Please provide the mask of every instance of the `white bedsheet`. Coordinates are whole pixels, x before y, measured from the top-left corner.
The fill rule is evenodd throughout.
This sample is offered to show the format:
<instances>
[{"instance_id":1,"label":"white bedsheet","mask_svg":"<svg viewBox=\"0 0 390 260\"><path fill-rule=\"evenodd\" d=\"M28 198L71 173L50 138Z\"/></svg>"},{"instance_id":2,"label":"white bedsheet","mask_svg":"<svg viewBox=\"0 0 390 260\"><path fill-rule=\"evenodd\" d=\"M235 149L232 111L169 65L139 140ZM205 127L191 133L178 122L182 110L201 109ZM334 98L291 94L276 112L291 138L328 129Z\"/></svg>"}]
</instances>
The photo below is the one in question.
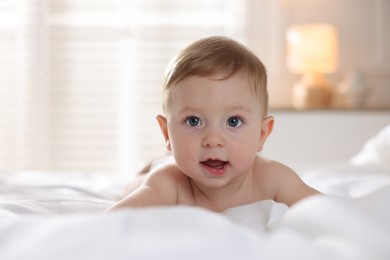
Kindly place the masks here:
<instances>
[{"instance_id":1,"label":"white bedsheet","mask_svg":"<svg viewBox=\"0 0 390 260\"><path fill-rule=\"evenodd\" d=\"M49 215L53 216L74 213L79 213L102 212L119 199L128 180L120 177L114 177L101 173L91 174L77 172L63 173L57 173L30 171L27 171L16 174L0 174L0 218L5 217L24 217L28 215Z\"/></svg>"},{"instance_id":2,"label":"white bedsheet","mask_svg":"<svg viewBox=\"0 0 390 260\"><path fill-rule=\"evenodd\" d=\"M55 217L30 217L22 220L10 219L0 221L0 259L5 260L11 259L15 260L24 259L56 260L69 259L77 260L94 259L224 259L347 259L355 260L366 259L384 260L390 258L390 209L390 186L358 199L353 199L328 196L316 196L303 201L290 209L272 230L267 232L254 230L234 222L220 214L210 212L200 208L180 207L140 209L128 209L105 215L97 214L77 214Z\"/></svg>"},{"instance_id":3,"label":"white bedsheet","mask_svg":"<svg viewBox=\"0 0 390 260\"><path fill-rule=\"evenodd\" d=\"M263 259L362 259L373 260L390 259L390 170L369 166L336 165L331 167L309 168L296 168L305 182L328 195L306 199L288 210L275 202L263 202L232 209L224 214L213 213L203 209L185 207L130 209L105 215L101 213L118 199L127 180L100 174L94 175L77 173L55 174L40 172L26 172L14 175L0 175L0 260L8 260L37 259L41 260L84 259ZM259 219L253 218L254 212L260 212Z\"/></svg>"}]
</instances>

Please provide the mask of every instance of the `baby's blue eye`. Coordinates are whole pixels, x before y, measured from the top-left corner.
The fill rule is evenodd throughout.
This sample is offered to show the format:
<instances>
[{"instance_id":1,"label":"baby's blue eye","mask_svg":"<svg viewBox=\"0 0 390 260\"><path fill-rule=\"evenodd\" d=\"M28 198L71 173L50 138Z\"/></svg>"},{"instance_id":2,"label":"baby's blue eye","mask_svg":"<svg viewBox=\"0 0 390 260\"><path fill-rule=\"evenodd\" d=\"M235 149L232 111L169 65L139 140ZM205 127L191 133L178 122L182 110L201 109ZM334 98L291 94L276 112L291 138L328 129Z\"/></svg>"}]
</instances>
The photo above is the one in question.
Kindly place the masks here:
<instances>
[{"instance_id":1,"label":"baby's blue eye","mask_svg":"<svg viewBox=\"0 0 390 260\"><path fill-rule=\"evenodd\" d=\"M227 122L227 125L230 127L236 127L240 126L243 122L239 117L235 116L234 117L230 117Z\"/></svg>"},{"instance_id":2,"label":"baby's blue eye","mask_svg":"<svg viewBox=\"0 0 390 260\"><path fill-rule=\"evenodd\" d=\"M186 119L186 123L190 126L195 127L200 125L201 124L201 120L197 117L193 116L191 116Z\"/></svg>"}]
</instances>

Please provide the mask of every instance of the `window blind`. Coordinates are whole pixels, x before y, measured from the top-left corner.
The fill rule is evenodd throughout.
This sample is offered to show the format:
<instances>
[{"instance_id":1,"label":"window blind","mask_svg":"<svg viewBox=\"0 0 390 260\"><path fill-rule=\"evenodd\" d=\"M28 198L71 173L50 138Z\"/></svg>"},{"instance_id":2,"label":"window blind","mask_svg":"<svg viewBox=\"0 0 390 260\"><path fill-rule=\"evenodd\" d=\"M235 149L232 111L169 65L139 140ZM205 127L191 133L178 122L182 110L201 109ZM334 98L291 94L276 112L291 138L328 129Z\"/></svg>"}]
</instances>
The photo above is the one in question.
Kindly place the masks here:
<instances>
[{"instance_id":1,"label":"window blind","mask_svg":"<svg viewBox=\"0 0 390 260\"><path fill-rule=\"evenodd\" d=\"M245 43L247 36L247 14L249 1L233 0L149 0L145 1L129 0L30 0L6 1L2 0L0 6L1 21L0 32L0 94L0 171L16 171L28 169L55 171L76 171L133 174L147 161L164 154L165 144L154 116L162 112L162 78L165 67L173 56L180 50L193 41L209 35L226 35Z\"/></svg>"},{"instance_id":2,"label":"window blind","mask_svg":"<svg viewBox=\"0 0 390 260\"><path fill-rule=\"evenodd\" d=\"M12 143L13 132L15 131L14 127L13 114L14 105L18 102L14 94L17 91L9 91L15 89L16 85L13 76L14 73L13 68L14 66L13 61L15 40L14 37L14 24L13 17L10 15L13 11L13 6L11 1L1 1L0 4L0 79L0 164L5 168L12 163L14 151Z\"/></svg>"}]
</instances>

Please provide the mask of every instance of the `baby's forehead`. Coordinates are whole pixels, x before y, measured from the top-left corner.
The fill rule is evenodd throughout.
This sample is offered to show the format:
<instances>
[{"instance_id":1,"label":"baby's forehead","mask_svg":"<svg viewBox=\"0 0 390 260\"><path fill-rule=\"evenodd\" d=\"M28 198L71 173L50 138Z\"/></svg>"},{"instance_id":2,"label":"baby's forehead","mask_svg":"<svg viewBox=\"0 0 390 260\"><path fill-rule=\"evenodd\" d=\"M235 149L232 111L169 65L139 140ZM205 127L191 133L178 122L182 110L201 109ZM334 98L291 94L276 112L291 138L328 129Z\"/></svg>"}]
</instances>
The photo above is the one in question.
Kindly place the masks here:
<instances>
[{"instance_id":1,"label":"baby's forehead","mask_svg":"<svg viewBox=\"0 0 390 260\"><path fill-rule=\"evenodd\" d=\"M204 80L223 81L228 80L232 78L240 78L240 80L243 84L241 85L245 85L247 84L251 86L252 87L257 87L253 84L253 77L251 77L245 72L240 71L232 74L228 74L228 72L224 71L216 71L211 73L197 74L189 74L185 75L176 81L167 86L165 90L168 90L178 85L182 85L180 83L187 81L190 79L193 80L197 80L201 81Z\"/></svg>"},{"instance_id":2,"label":"baby's forehead","mask_svg":"<svg viewBox=\"0 0 390 260\"><path fill-rule=\"evenodd\" d=\"M201 87L205 81L211 81L216 83L222 83L227 81L231 81L234 79L236 87L245 90L250 90L251 94L257 97L262 98L262 92L257 88L261 88L259 82L256 82L254 78L249 76L247 73L237 73L229 75L224 72L219 72L211 74L203 75L188 75L180 79L180 81L175 82L169 86L168 85L164 91L164 102L166 102L172 91L178 88L180 88L189 84L193 87Z\"/></svg>"},{"instance_id":3,"label":"baby's forehead","mask_svg":"<svg viewBox=\"0 0 390 260\"><path fill-rule=\"evenodd\" d=\"M200 105L211 103L210 104L217 100L222 102L218 103L223 106L225 102L235 106L244 106L246 102L253 102L259 105L263 102L252 88L249 81L241 75L236 75L227 78L222 74L214 74L209 76L204 76L194 75L181 80L181 81L174 84L165 92L164 101L164 108L170 107L172 104L179 105L189 105L193 104Z\"/></svg>"},{"instance_id":4,"label":"baby's forehead","mask_svg":"<svg viewBox=\"0 0 390 260\"><path fill-rule=\"evenodd\" d=\"M175 82L167 87L166 91L170 92L174 90L179 90L182 88L186 88L190 89L197 88L201 88L205 85L210 86L233 86L239 88L246 88L250 89L253 87L249 79L244 75L238 73L231 75L227 75L223 73L212 73L214 74L200 75L188 75L180 79L180 81Z\"/></svg>"}]
</instances>

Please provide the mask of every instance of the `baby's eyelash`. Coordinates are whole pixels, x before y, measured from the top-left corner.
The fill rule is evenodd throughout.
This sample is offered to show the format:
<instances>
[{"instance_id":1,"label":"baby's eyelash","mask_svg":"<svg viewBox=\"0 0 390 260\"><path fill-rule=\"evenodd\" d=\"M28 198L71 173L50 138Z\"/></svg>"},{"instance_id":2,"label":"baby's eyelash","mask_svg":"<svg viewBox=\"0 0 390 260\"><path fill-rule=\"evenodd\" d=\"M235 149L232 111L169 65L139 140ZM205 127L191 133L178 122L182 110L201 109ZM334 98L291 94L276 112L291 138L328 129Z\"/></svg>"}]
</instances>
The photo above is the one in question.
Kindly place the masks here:
<instances>
[{"instance_id":1,"label":"baby's eyelash","mask_svg":"<svg viewBox=\"0 0 390 260\"><path fill-rule=\"evenodd\" d=\"M234 115L236 116L230 116L238 119L243 123L247 122L246 121L244 117L239 115Z\"/></svg>"}]
</instances>

